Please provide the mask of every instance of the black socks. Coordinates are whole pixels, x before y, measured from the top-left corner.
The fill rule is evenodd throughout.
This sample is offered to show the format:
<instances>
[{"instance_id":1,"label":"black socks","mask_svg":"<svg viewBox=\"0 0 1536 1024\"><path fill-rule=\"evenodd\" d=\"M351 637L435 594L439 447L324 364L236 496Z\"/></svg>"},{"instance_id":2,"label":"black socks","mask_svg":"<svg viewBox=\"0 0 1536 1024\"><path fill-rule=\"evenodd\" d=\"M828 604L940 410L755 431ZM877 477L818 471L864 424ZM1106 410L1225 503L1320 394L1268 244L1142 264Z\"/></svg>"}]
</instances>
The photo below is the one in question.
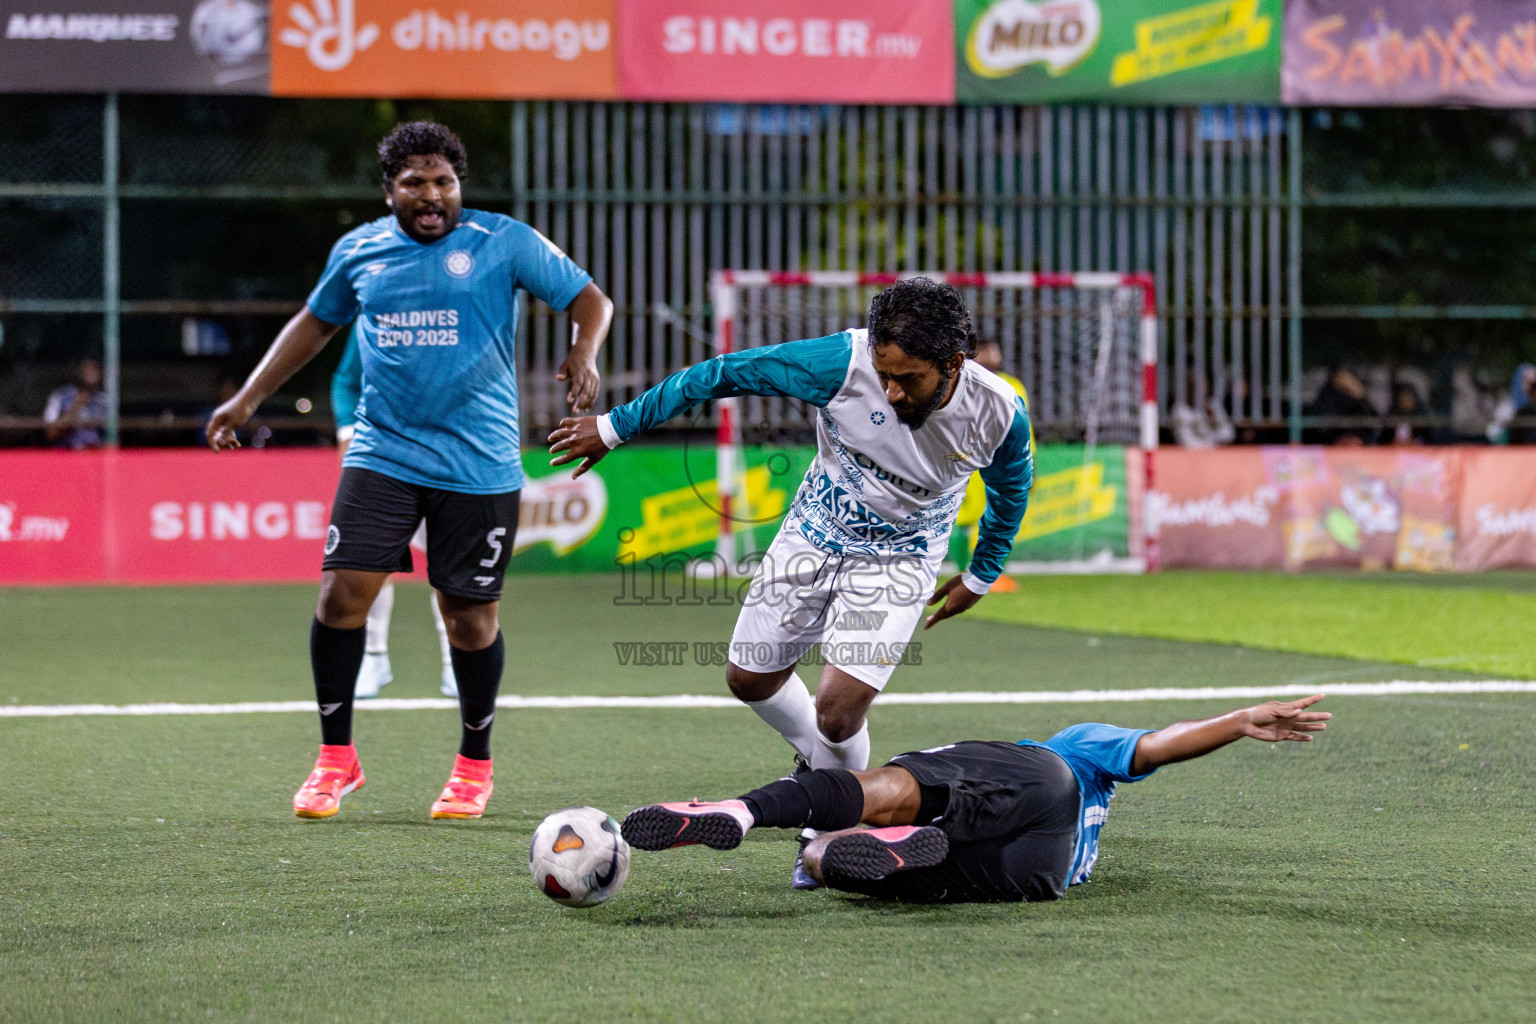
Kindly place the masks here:
<instances>
[{"instance_id":1,"label":"black socks","mask_svg":"<svg viewBox=\"0 0 1536 1024\"><path fill-rule=\"evenodd\" d=\"M754 790L740 798L752 813L756 826L788 828L807 827L825 831L849 828L861 823L864 807L862 788L853 772L843 769L819 769L780 780Z\"/></svg>"},{"instance_id":2,"label":"black socks","mask_svg":"<svg viewBox=\"0 0 1536 1024\"><path fill-rule=\"evenodd\" d=\"M450 655L458 685L462 723L461 756L484 761L491 757L489 744L491 728L495 713L495 705L505 661L505 647L502 635L499 631L491 646L478 651L465 651L451 646Z\"/></svg>"},{"instance_id":3,"label":"black socks","mask_svg":"<svg viewBox=\"0 0 1536 1024\"><path fill-rule=\"evenodd\" d=\"M328 627L316 619L312 623L310 643L312 670L321 719L322 742L327 745L349 745L352 741L352 719L355 684L365 654L366 628L340 629Z\"/></svg>"}]
</instances>

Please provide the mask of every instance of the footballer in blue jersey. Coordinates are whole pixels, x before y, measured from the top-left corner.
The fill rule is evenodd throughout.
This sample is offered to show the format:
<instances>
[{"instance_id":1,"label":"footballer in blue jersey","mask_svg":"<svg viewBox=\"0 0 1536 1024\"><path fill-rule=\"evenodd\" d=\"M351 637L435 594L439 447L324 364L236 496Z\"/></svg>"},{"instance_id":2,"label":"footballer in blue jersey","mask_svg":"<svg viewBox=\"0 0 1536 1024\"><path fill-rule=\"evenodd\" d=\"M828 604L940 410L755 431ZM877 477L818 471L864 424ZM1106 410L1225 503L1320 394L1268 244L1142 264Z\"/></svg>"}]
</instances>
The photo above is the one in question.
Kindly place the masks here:
<instances>
[{"instance_id":1,"label":"footballer in blue jersey","mask_svg":"<svg viewBox=\"0 0 1536 1024\"><path fill-rule=\"evenodd\" d=\"M556 376L569 384L567 400L573 411L587 410L599 394L596 354L611 321L612 304L584 271L535 229L508 216L463 208L460 186L468 162L462 143L452 131L433 122L399 124L378 146L387 216L350 232L338 241L304 309L289 322L237 394L213 412L206 433L214 451L238 447L235 431L347 322L353 322L362 374L361 392L325 545L320 592L309 641L323 743L315 768L293 799L296 814L308 818L329 817L364 780L352 742L354 684L365 655L365 617L391 572L411 570L410 539L424 518L429 580L440 596L461 709L461 744L450 779L430 813L433 818L477 818L493 790L489 735L506 653L497 617L503 577L514 543L523 475L519 448L515 337L520 289L569 314L575 327L572 349Z\"/></svg>"},{"instance_id":2,"label":"footballer in blue jersey","mask_svg":"<svg viewBox=\"0 0 1536 1024\"><path fill-rule=\"evenodd\" d=\"M1098 856L1099 837L1117 784L1144 780L1161 766L1202 756L1246 736L1265 742L1310 741L1332 715L1308 709L1324 698L1320 694L1288 702L1270 701L1208 719L1183 721L1155 731L1092 723L1070 726L1044 742L964 741L900 755L875 770L816 769L781 779L730 801L653 804L630 813L621 828L632 847L654 851L695 844L731 850L751 827L809 828L827 830L802 850L803 866L814 879L832 888L878 897L930 902L1037 901L1060 899L1070 886L1088 881Z\"/></svg>"}]
</instances>

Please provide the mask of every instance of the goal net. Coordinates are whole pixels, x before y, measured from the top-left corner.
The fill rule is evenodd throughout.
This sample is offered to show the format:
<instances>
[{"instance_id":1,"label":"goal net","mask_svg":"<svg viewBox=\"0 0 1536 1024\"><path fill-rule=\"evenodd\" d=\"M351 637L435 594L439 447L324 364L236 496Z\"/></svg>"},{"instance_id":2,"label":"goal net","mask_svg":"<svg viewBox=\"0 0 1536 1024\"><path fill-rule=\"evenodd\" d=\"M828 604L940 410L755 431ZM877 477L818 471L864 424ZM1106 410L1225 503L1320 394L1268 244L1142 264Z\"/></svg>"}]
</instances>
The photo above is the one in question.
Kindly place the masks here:
<instances>
[{"instance_id":1,"label":"goal net","mask_svg":"<svg viewBox=\"0 0 1536 1024\"><path fill-rule=\"evenodd\" d=\"M1016 542L1008 572L1140 572L1156 567L1156 544L1146 531L1145 496L1149 492L1158 438L1154 293L1150 276L1107 273L909 273L717 271L710 278L717 350L727 352L822 336L864 325L871 295L904 277L928 276L959 287L973 316L979 343L1001 358L1001 372L1023 384L1036 440L1036 476L1028 513ZM759 541L754 522L737 512L752 507L743 445L813 443L816 410L796 400L746 396L717 402L716 481L721 526L718 553L728 566L736 563L743 541L749 550ZM975 533L964 508L959 529Z\"/></svg>"}]
</instances>

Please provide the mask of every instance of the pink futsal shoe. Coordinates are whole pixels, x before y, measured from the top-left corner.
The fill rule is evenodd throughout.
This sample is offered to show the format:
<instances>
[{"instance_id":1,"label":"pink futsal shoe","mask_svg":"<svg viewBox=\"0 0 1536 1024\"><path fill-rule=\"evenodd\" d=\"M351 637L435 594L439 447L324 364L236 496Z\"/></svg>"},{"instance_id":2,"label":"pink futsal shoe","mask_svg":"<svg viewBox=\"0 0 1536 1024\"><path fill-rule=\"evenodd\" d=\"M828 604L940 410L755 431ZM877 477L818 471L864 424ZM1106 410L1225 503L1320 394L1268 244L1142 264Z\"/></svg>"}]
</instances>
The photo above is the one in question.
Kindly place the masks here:
<instances>
[{"instance_id":1,"label":"pink futsal shoe","mask_svg":"<svg viewBox=\"0 0 1536 1024\"><path fill-rule=\"evenodd\" d=\"M341 798L361 787L365 781L353 744L343 745L322 745L314 768L292 800L296 815L305 818L327 818L338 813Z\"/></svg>"},{"instance_id":2,"label":"pink futsal shoe","mask_svg":"<svg viewBox=\"0 0 1536 1024\"><path fill-rule=\"evenodd\" d=\"M621 825L621 834L630 845L643 850L656 851L683 846L699 844L718 850L735 849L754 823L752 813L740 799L714 802L697 801L648 805L631 812Z\"/></svg>"},{"instance_id":3,"label":"pink futsal shoe","mask_svg":"<svg viewBox=\"0 0 1536 1024\"><path fill-rule=\"evenodd\" d=\"M434 819L474 819L482 816L493 789L492 759L478 760L456 755L455 764L450 778L437 801L432 805L430 816Z\"/></svg>"},{"instance_id":4,"label":"pink futsal shoe","mask_svg":"<svg viewBox=\"0 0 1536 1024\"><path fill-rule=\"evenodd\" d=\"M941 829L930 826L895 826L850 832L830 838L821 854L820 871L824 879L842 878L867 881L878 880L901 871L938 866L947 857L949 840Z\"/></svg>"}]
</instances>

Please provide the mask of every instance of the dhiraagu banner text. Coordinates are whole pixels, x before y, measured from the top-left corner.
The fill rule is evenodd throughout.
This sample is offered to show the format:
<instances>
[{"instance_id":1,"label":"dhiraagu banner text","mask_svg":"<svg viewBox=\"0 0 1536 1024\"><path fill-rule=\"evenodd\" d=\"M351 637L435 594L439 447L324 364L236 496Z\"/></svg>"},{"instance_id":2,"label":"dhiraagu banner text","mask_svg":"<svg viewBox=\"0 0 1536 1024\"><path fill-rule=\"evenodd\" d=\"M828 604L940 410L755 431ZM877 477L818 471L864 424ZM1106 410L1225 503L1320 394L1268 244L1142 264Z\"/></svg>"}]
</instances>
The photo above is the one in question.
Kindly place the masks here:
<instances>
[{"instance_id":1,"label":"dhiraagu banner text","mask_svg":"<svg viewBox=\"0 0 1536 1024\"><path fill-rule=\"evenodd\" d=\"M1161 0L956 0L957 98L960 102L1026 104L1078 101L1167 104L1278 102L1280 91L1281 0L1221 0L1198 4Z\"/></svg>"}]
</instances>

